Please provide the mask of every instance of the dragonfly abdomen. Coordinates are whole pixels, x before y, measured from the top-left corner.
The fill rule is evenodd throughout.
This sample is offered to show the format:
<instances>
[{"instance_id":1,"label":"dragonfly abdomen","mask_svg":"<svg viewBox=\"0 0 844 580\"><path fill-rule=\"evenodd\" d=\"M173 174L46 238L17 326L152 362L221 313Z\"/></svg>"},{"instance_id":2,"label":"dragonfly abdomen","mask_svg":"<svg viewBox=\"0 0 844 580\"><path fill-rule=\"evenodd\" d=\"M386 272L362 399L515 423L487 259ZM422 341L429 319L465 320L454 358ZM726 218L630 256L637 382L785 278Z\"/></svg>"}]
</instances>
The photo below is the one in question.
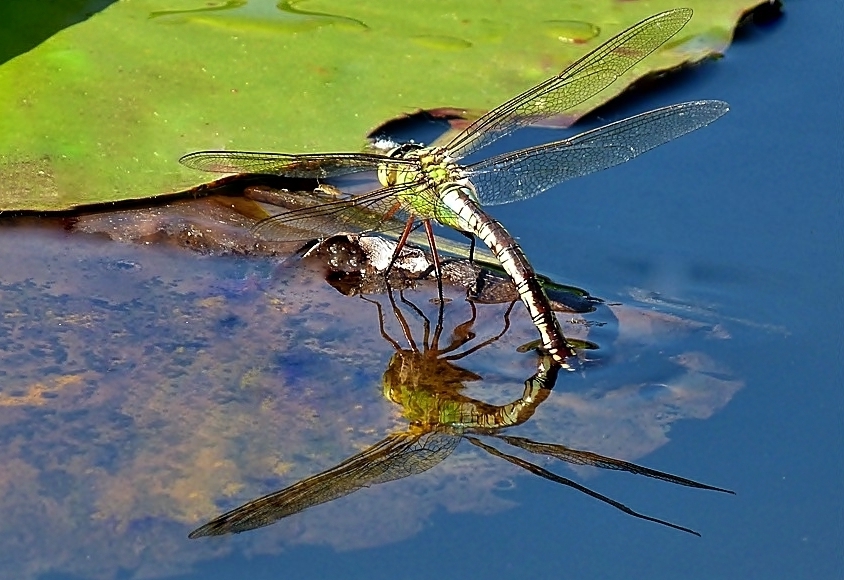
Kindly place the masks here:
<instances>
[{"instance_id":1,"label":"dragonfly abdomen","mask_svg":"<svg viewBox=\"0 0 844 580\"><path fill-rule=\"evenodd\" d=\"M540 334L543 348L559 363L565 364L565 359L573 354L567 343L545 293L524 253L515 240L500 223L482 210L471 187L458 183L451 183L442 188L440 194L440 203L455 217L454 222L445 224L460 230L474 234L491 250L513 282L522 301L525 305L533 322Z\"/></svg>"}]
</instances>

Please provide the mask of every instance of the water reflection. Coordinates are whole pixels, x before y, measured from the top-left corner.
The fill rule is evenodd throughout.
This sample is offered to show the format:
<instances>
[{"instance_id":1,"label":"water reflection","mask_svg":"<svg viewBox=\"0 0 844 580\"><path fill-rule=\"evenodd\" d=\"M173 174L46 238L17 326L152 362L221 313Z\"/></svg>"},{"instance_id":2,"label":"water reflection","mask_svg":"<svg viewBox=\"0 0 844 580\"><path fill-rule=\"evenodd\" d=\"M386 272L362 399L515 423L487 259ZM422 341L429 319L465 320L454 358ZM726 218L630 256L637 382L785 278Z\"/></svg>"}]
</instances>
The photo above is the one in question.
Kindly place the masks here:
<instances>
[{"instance_id":1,"label":"water reflection","mask_svg":"<svg viewBox=\"0 0 844 580\"><path fill-rule=\"evenodd\" d=\"M30 579L49 571L108 579L129 570L138 578L185 573L196 564L234 551L280 553L298 545L327 544L340 550L376 547L414 537L435 512L513 523L521 469L465 442L435 469L309 510L259 533L241 535L237 541L189 541L185 535L199 523L245 501L326 470L394 433L411 432L409 411L382 395L386 367L399 372L413 352L385 294L377 296L387 315L379 318L376 306L342 295L324 282L322 259L288 260L283 267L237 236L239 217L220 213L233 203L204 198L195 201L208 212L198 215L186 205L55 222L2 222L0 229L0 337L0 440L2 519L0 530L9 541L0 544L0 577ZM533 408L532 419L509 429L506 437L526 439L525 454L538 442L565 442L566 447L636 461L669 442L669 429L685 419L706 419L726 405L743 384L714 357L714 341L729 340L732 321L708 322L702 314L629 298L625 304L573 303L565 316L567 335L600 344L600 351L587 351L581 373L561 373L552 395ZM535 330L520 308L514 310L507 334L449 365L428 361L430 374L449 372L463 399L505 408L522 394L525 380L537 372L536 354L518 354L517 347L535 338ZM405 292L434 322L426 339L423 319L397 297L420 352L438 360L465 352L501 333L507 302L478 305L474 323L463 290L450 286L451 303L444 305L444 330L434 347L439 309L426 301L437 293L432 282L423 282L420 289ZM502 451L514 442L464 430L459 438L473 437ZM587 482L595 470L574 466L578 482ZM380 324L399 345L398 349L381 337ZM334 258L352 255L330 242ZM443 353L451 344L472 337L455 351ZM91 546L109 547L89 558ZM103 243L107 237L134 243ZM201 257L175 245L203 251Z\"/></svg>"},{"instance_id":2,"label":"water reflection","mask_svg":"<svg viewBox=\"0 0 844 580\"><path fill-rule=\"evenodd\" d=\"M210 3L206 5L187 9L171 9L152 11L149 16L163 23L174 24L188 21L199 24L228 28L239 31L265 30L277 33L299 33L327 26L343 27L348 30L365 30L369 28L363 21L338 14L303 10L300 6L303 2L290 0L277 2L274 6L271 2L249 2L245 0L230 0L217 4Z\"/></svg>"},{"instance_id":3,"label":"water reflection","mask_svg":"<svg viewBox=\"0 0 844 580\"><path fill-rule=\"evenodd\" d=\"M406 430L392 433L382 440L331 468L278 491L251 501L216 518L192 532L190 538L238 533L269 525L314 506L344 497L363 488L416 475L431 469L446 459L463 439L492 455L548 480L570 487L616 508L629 515L697 535L694 530L637 512L619 502L524 459L501 450L479 439L486 437L531 453L573 464L625 471L685 486L728 493L734 492L595 453L503 434L504 429L523 424L549 396L556 383L560 368L549 355L540 355L539 370L524 382L524 390L519 398L502 405L494 405L462 394L468 382L480 381L483 377L454 363L499 340L509 330L513 301L503 315L504 325L500 333L469 347L476 337L472 329L478 315L474 303L470 302L471 318L455 327L446 345L440 346L443 335L443 303L439 303L437 321L432 332L430 321L421 309L399 292L404 307L422 321L423 335L419 345L414 338L408 318L398 304L392 289L388 288L389 303L409 348L404 348L386 331L382 303L370 298L363 298L377 307L381 335L395 350L383 375L382 387L384 397L402 408L402 414L408 423Z\"/></svg>"}]
</instances>

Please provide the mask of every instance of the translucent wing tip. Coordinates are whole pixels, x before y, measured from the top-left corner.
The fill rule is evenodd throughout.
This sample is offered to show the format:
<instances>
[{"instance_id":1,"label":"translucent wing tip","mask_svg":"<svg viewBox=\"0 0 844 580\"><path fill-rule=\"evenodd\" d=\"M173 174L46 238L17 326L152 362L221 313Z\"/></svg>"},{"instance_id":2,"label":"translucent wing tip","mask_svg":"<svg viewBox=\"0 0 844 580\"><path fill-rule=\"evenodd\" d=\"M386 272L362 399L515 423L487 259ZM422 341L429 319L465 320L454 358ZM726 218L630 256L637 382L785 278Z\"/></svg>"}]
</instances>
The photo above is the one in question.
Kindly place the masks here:
<instances>
[{"instance_id":1,"label":"translucent wing tip","mask_svg":"<svg viewBox=\"0 0 844 580\"><path fill-rule=\"evenodd\" d=\"M228 152L222 151L199 151L186 154L179 158L179 163L189 168L202 171L223 173L230 172L238 172L232 169L225 161L224 155Z\"/></svg>"},{"instance_id":2,"label":"translucent wing tip","mask_svg":"<svg viewBox=\"0 0 844 580\"><path fill-rule=\"evenodd\" d=\"M694 12L692 8L686 7L682 7L669 10L659 13L652 17L652 19L659 19L669 17L673 20L678 20L682 22L679 28L681 28L692 19Z\"/></svg>"},{"instance_id":3,"label":"translucent wing tip","mask_svg":"<svg viewBox=\"0 0 844 580\"><path fill-rule=\"evenodd\" d=\"M708 124L716 120L731 110L728 102L717 100L701 100L699 101L694 101L678 105L688 109L688 113L692 114L701 120L701 126Z\"/></svg>"},{"instance_id":4,"label":"translucent wing tip","mask_svg":"<svg viewBox=\"0 0 844 580\"><path fill-rule=\"evenodd\" d=\"M280 234L284 233L282 227L269 218L259 221L249 229L253 236L264 241L283 241L287 238Z\"/></svg>"},{"instance_id":5,"label":"translucent wing tip","mask_svg":"<svg viewBox=\"0 0 844 580\"><path fill-rule=\"evenodd\" d=\"M702 107L706 108L714 112L719 111L722 115L730 110L729 103L719 100L702 100L698 101L694 101Z\"/></svg>"},{"instance_id":6,"label":"translucent wing tip","mask_svg":"<svg viewBox=\"0 0 844 580\"><path fill-rule=\"evenodd\" d=\"M184 155L180 157L178 161L182 164L187 166L191 166L191 159L195 157L196 157L196 152L192 152Z\"/></svg>"},{"instance_id":7,"label":"translucent wing tip","mask_svg":"<svg viewBox=\"0 0 844 580\"><path fill-rule=\"evenodd\" d=\"M267 242L276 242L303 241L320 237L325 233L316 229L311 229L306 226L307 220L300 220L300 223L286 224L278 219L279 216L274 216L260 221L249 229L251 234L258 239Z\"/></svg>"}]
</instances>

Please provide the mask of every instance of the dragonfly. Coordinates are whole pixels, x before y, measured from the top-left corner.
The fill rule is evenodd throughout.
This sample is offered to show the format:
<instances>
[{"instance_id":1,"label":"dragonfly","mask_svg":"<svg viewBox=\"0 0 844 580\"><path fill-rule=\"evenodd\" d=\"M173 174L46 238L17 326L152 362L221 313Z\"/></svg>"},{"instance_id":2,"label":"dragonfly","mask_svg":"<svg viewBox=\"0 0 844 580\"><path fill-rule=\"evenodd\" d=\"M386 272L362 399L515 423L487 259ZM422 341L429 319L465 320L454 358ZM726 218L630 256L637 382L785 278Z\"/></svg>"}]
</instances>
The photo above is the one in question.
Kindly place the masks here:
<instances>
[{"instance_id":1,"label":"dragonfly","mask_svg":"<svg viewBox=\"0 0 844 580\"><path fill-rule=\"evenodd\" d=\"M541 347L564 367L575 351L565 337L532 266L515 239L482 208L530 198L562 182L621 164L651 149L711 123L729 110L726 102L714 100L691 101L656 109L564 139L496 156L463 166L458 162L512 132L570 110L599 93L678 33L694 15L690 8L677 8L651 16L613 37L554 76L481 116L446 144L425 147L412 143L402 144L386 154L349 152L314 154L294 154L240 151L200 151L184 155L179 162L192 169L215 172L263 174L288 177L325 179L361 172L376 172L381 188L359 195L350 194L333 201L272 216L254 225L253 233L260 238L279 241L322 236L328 228L354 224L364 231L378 232L398 218L405 223L394 258L398 255L412 230L421 222L429 241L441 295L441 279L432 222L452 228L486 244L512 280L540 336Z\"/></svg>"}]
</instances>

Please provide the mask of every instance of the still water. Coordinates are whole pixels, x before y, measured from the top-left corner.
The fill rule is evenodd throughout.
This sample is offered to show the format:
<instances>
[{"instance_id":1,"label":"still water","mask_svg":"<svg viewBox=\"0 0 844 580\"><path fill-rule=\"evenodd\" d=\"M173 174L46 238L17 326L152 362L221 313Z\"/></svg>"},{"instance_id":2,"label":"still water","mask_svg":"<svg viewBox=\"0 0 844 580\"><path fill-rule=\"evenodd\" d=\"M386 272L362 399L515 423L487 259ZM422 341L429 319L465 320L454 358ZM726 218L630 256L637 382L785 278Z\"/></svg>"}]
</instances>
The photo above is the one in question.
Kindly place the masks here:
<instances>
[{"instance_id":1,"label":"still water","mask_svg":"<svg viewBox=\"0 0 844 580\"><path fill-rule=\"evenodd\" d=\"M578 372L565 374L518 434L629 459L656 469L737 491L735 496L685 488L637 476L536 462L639 511L693 528L701 538L635 519L572 490L531 476L462 442L451 457L419 476L373 487L263 529L232 537L187 540L187 533L222 511L333 466L407 424L381 393L382 377L395 349L377 333L377 312L358 299L338 299L323 281L265 260L200 257L180 250L127 245L37 228L0 229L4 321L3 390L4 514L2 577L65 579L112 577L215 578L422 578L456 573L497 577L654 578L836 578L842 575L841 423L843 267L841 81L828 56L841 53L839 2L792 2L784 19L763 29L751 29L719 60L682 75L653 94L626 99L589 120L597 124L670 103L701 98L726 99L733 109L717 123L623 166L567 184L534 200L492 209L519 239L538 270L557 281L585 288L608 303L584 318L593 324L587 336L603 347ZM464 365L486 380L469 393L501 405L520 395L537 362L524 354L504 370L495 364L533 336L528 326L515 324L509 333ZM483 308L473 328L481 338L501 330L504 307ZM548 132L528 131L501 144L503 151L550 139ZM471 315L455 300L445 321L449 331ZM40 324L18 324L19 316Z\"/></svg>"}]
</instances>

